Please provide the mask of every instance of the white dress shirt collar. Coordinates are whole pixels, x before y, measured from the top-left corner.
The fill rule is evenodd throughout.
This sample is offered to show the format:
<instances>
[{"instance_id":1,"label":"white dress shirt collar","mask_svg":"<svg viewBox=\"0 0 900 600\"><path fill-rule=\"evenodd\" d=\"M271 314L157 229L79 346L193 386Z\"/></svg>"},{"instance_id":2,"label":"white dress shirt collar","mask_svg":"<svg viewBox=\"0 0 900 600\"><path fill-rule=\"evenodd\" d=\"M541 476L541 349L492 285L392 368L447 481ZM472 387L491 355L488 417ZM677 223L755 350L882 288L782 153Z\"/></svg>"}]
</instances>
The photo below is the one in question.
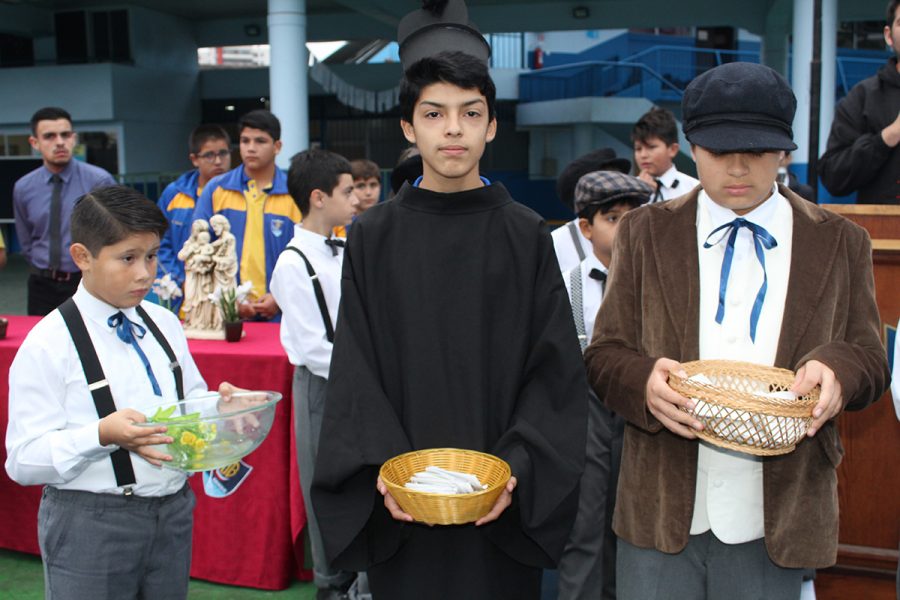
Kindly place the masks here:
<instances>
[{"instance_id":1,"label":"white dress shirt collar","mask_svg":"<svg viewBox=\"0 0 900 600\"><path fill-rule=\"evenodd\" d=\"M311 249L329 258L336 257L341 257L343 251L343 247L338 247L338 254L334 255L330 246L325 243L325 240L330 238L304 228L299 224L294 224L294 237L292 240L298 248L305 249Z\"/></svg>"},{"instance_id":2,"label":"white dress shirt collar","mask_svg":"<svg viewBox=\"0 0 900 600\"><path fill-rule=\"evenodd\" d=\"M102 326L101 330L111 334L115 332L115 328L109 326L108 319L119 311L123 312L128 319L135 322L143 320L138 316L135 307L125 308L118 308L109 304L95 296L89 291L85 287L83 279L77 289L73 297L83 318L90 319Z\"/></svg>"},{"instance_id":3,"label":"white dress shirt collar","mask_svg":"<svg viewBox=\"0 0 900 600\"><path fill-rule=\"evenodd\" d=\"M777 208L780 201L786 201L778 191L777 186L773 186L773 191L765 201L748 213L740 216L732 210L718 204L708 196L705 190L701 190L698 197L698 201L702 208L706 210L710 220L710 230L697 232L707 237L713 230L740 217L764 228L774 235L773 229L778 229L778 223L776 218ZM709 240L712 242L717 240Z\"/></svg>"},{"instance_id":4,"label":"white dress shirt collar","mask_svg":"<svg viewBox=\"0 0 900 600\"><path fill-rule=\"evenodd\" d=\"M586 278L591 270L596 268L604 273L608 273L608 269L596 256L592 251L585 259L583 262L583 273Z\"/></svg>"},{"instance_id":5,"label":"white dress shirt collar","mask_svg":"<svg viewBox=\"0 0 900 600\"><path fill-rule=\"evenodd\" d=\"M657 178L665 187L671 189L675 181L679 180L679 172L673 163L667 171ZM689 190L681 190L685 192Z\"/></svg>"}]
</instances>

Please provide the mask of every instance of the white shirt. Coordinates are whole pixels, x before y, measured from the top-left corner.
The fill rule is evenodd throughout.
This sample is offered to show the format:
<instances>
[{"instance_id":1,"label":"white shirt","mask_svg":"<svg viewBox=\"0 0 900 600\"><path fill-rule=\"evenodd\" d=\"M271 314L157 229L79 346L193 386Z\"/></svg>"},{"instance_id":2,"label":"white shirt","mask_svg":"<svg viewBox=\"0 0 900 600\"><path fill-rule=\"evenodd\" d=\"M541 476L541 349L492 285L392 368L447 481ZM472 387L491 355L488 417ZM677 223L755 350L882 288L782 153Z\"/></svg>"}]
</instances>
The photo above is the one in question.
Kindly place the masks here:
<instances>
[{"instance_id":1,"label":"white shirt","mask_svg":"<svg viewBox=\"0 0 900 600\"><path fill-rule=\"evenodd\" d=\"M608 269L600 261L592 251L577 267L579 275L582 279L582 316L585 329L587 343L590 343L594 327L596 316L603 298L604 285L601 281L588 277L591 269L597 269L604 273L608 274ZM563 274L564 281L571 303L571 277L573 268Z\"/></svg>"},{"instance_id":2,"label":"white shirt","mask_svg":"<svg viewBox=\"0 0 900 600\"><path fill-rule=\"evenodd\" d=\"M34 327L21 345L9 370L9 419L6 440L8 457L5 466L9 477L23 485L49 484L62 489L119 494L109 454L118 449L115 445L101 446L99 440L99 419L75 345L60 313L55 309ZM177 401L175 383L165 352L149 330L138 343L147 357L162 392L161 397L154 394L146 369L135 349L121 340L107 321L118 309L91 295L81 283L74 297L108 382L117 409L132 408L148 416L160 404ZM182 368L185 395L190 396L205 392L207 388L190 354L180 322L172 313L157 305L145 301L141 304L170 344ZM140 496L160 496L175 493L184 485L186 475L179 471L156 467L132 453L131 458L136 480L133 492ZM134 308L121 309L130 321L146 326Z\"/></svg>"},{"instance_id":3,"label":"white shirt","mask_svg":"<svg viewBox=\"0 0 900 600\"><path fill-rule=\"evenodd\" d=\"M727 238L709 249L702 247L709 234L717 227L733 220L739 215L717 204L702 190L698 197L697 237L700 273L700 307L699 340L700 359L738 360L770 366L774 365L781 329L789 278L792 244L793 218L791 205L776 189L768 200L743 217L767 230L776 239L777 247L764 251L768 287L758 322L755 344L750 337L750 317L753 305L763 280L763 271L756 256L751 231L741 227L737 236L725 300L725 311L722 325L716 323L721 269ZM763 469L761 460L755 456L726 450L701 442L699 447L694 511L690 533L694 536L710 529L722 541L732 545L764 537ZM720 238L720 231L710 242Z\"/></svg>"},{"instance_id":4,"label":"white shirt","mask_svg":"<svg viewBox=\"0 0 900 600\"><path fill-rule=\"evenodd\" d=\"M666 172L656 179L661 183L660 188L663 201L678 197L689 192L699 184L699 180L680 172L673 164ZM655 197L655 193L651 198Z\"/></svg>"},{"instance_id":5,"label":"white shirt","mask_svg":"<svg viewBox=\"0 0 900 600\"><path fill-rule=\"evenodd\" d=\"M579 254L572 237L570 227L574 225L576 235L583 251L583 256L586 258L593 255L593 249L590 242L581 233L578 223L578 217L555 229L551 234L554 248L560 268L560 272L565 272L575 267L583 260Z\"/></svg>"},{"instance_id":6,"label":"white shirt","mask_svg":"<svg viewBox=\"0 0 900 600\"><path fill-rule=\"evenodd\" d=\"M893 367L891 389L895 410L898 420L900 420L900 323L899 321L897 327L898 331L895 335L895 341L893 359Z\"/></svg>"},{"instance_id":7,"label":"white shirt","mask_svg":"<svg viewBox=\"0 0 900 600\"><path fill-rule=\"evenodd\" d=\"M327 379L329 373L333 344L327 340L325 324L315 296L313 284L304 262L296 252L286 250L279 256L271 279L270 290L282 311L280 334L281 342L292 364L298 366L304 366L314 374ZM329 246L325 244L326 237L309 231L297 224L294 228L294 236L288 245L302 251L312 265L323 291L331 323L335 328L340 297L341 272L344 252L342 247L335 256Z\"/></svg>"}]
</instances>

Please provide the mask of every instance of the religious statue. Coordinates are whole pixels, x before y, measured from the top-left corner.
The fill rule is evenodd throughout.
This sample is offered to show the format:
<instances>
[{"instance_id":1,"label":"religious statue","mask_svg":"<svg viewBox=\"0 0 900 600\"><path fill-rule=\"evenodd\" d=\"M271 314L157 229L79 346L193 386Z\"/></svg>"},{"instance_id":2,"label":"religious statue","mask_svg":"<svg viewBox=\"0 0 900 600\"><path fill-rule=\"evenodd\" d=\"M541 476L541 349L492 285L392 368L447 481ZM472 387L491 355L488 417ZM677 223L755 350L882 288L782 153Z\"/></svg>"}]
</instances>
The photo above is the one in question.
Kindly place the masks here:
<instances>
[{"instance_id":1,"label":"religious statue","mask_svg":"<svg viewBox=\"0 0 900 600\"><path fill-rule=\"evenodd\" d=\"M178 254L178 258L185 263L184 301L182 307L184 314L184 328L186 337L196 339L224 339L223 319L218 304L212 297L216 287L216 270L220 262L227 262L225 258L217 256L217 247L210 240L209 225L205 220L199 219L192 223L190 236ZM232 259L236 264L236 257L232 246Z\"/></svg>"},{"instance_id":2,"label":"religious statue","mask_svg":"<svg viewBox=\"0 0 900 600\"><path fill-rule=\"evenodd\" d=\"M236 287L237 266L236 239L234 235L230 233L230 223L225 216L217 214L210 218L209 223L217 238L212 244L213 249L214 271L214 287L221 289L223 293Z\"/></svg>"}]
</instances>

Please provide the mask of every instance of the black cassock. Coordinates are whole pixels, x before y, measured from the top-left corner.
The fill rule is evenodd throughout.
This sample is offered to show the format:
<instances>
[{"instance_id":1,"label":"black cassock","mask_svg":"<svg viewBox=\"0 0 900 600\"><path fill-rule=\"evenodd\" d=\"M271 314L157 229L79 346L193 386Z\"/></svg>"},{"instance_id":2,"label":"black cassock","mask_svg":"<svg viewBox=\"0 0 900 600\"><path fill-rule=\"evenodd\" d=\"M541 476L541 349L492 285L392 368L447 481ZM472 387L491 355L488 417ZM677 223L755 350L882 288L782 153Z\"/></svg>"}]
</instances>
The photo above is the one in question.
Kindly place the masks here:
<instances>
[{"instance_id":1,"label":"black cassock","mask_svg":"<svg viewBox=\"0 0 900 600\"><path fill-rule=\"evenodd\" d=\"M445 195L406 185L393 200L370 208L352 227L343 266L342 294L312 495L328 556L336 567L368 571L375 600L538 598L541 568L556 565L576 515L578 483L585 456L587 384L568 299L545 224L537 214L513 200L503 186L497 183L473 190ZM496 522L483 526L430 526L393 521L375 487L379 467L390 458L410 450L455 446L490 453L506 459L518 481L512 504Z\"/></svg>"}]
</instances>

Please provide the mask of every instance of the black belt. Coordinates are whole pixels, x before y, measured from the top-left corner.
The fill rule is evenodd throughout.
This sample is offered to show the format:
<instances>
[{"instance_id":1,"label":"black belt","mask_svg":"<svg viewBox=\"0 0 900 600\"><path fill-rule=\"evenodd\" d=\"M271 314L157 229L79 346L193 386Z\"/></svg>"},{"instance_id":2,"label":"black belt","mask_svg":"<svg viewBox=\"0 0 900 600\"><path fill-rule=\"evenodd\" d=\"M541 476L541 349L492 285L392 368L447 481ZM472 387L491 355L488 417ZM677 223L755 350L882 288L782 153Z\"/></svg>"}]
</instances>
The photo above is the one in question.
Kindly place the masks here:
<instances>
[{"instance_id":1,"label":"black belt","mask_svg":"<svg viewBox=\"0 0 900 600\"><path fill-rule=\"evenodd\" d=\"M30 273L40 277L50 279L57 282L64 282L72 280L78 275L80 275L80 271L72 272L68 272L52 269L41 269L31 266L29 268Z\"/></svg>"}]
</instances>

